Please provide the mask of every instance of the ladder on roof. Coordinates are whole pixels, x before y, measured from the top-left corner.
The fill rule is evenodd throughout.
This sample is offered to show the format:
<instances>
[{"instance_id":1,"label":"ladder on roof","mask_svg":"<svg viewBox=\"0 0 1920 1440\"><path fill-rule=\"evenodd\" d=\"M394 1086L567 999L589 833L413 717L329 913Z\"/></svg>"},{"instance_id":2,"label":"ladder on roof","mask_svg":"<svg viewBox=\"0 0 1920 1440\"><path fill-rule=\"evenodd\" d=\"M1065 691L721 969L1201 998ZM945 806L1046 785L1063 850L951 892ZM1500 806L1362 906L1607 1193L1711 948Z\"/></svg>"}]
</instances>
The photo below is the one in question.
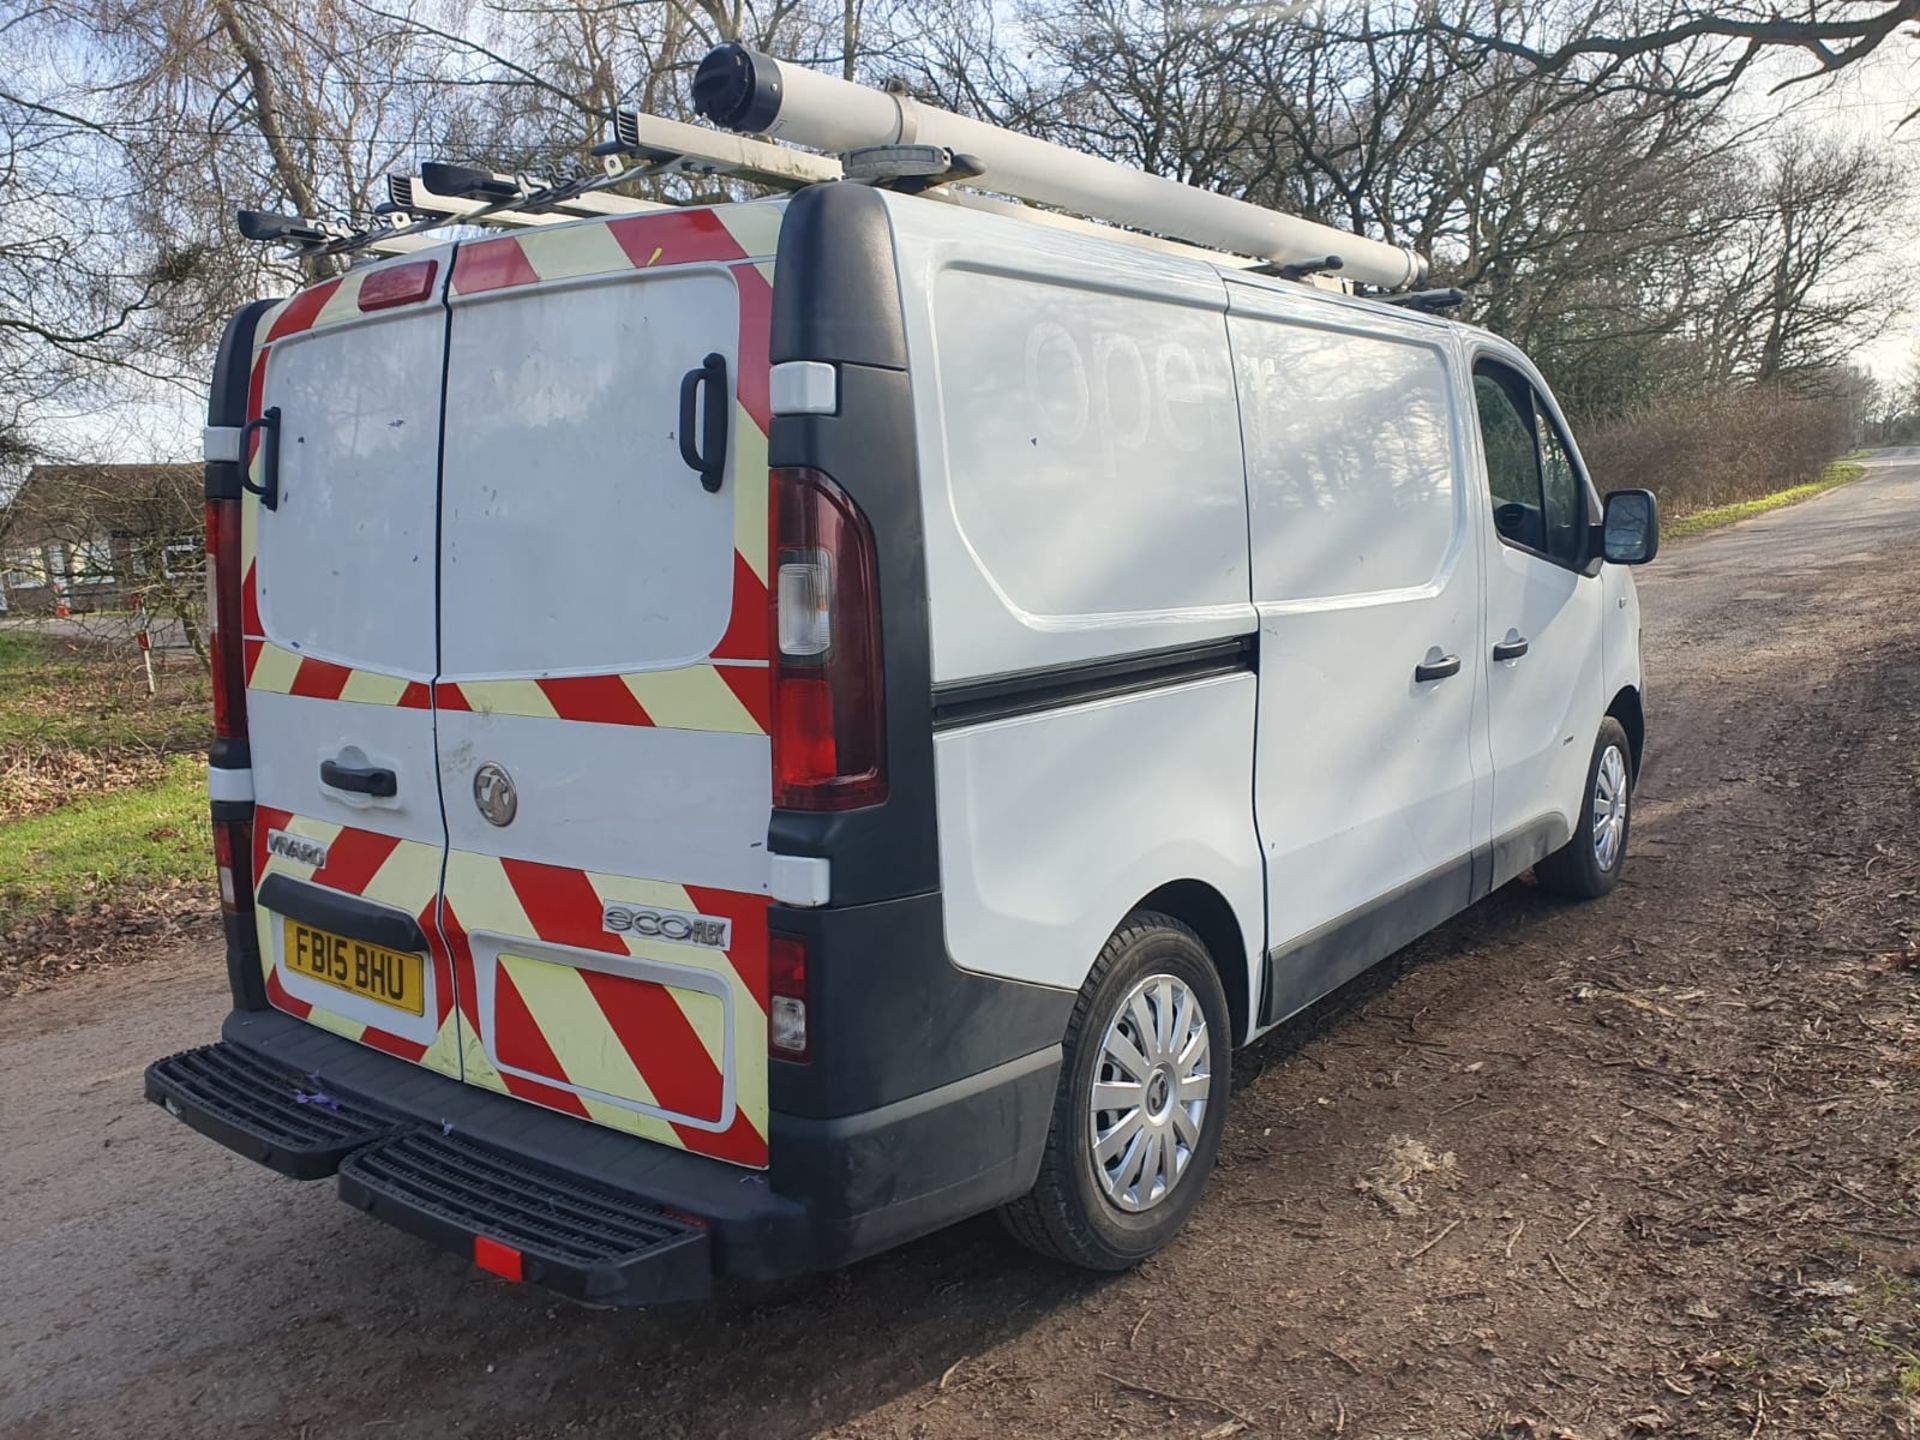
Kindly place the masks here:
<instances>
[{"instance_id":1,"label":"ladder on roof","mask_svg":"<svg viewBox=\"0 0 1920 1440\"><path fill-rule=\"evenodd\" d=\"M299 254L404 254L442 226L516 228L655 211L670 205L609 193L619 183L674 177L718 178L780 191L833 182L870 184L1213 263L1341 289L1364 285L1414 304L1427 262L1414 252L918 103L896 89L878 90L814 72L733 44L718 47L702 60L692 84L695 109L721 129L709 129L634 111L617 111L611 139L595 148L603 173L556 182L494 171L434 163L388 178L388 200L366 226L242 212L242 234L280 243Z\"/></svg>"}]
</instances>

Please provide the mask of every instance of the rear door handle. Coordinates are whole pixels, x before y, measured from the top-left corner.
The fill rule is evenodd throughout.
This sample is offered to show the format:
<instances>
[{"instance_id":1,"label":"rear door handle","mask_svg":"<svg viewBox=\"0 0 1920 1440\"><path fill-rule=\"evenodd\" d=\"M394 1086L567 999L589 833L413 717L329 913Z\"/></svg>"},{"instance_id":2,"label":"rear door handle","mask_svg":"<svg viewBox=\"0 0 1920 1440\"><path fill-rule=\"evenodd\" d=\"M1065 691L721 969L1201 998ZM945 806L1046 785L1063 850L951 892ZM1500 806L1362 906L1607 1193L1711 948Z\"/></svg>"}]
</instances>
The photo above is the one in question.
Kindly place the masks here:
<instances>
[{"instance_id":1,"label":"rear door handle","mask_svg":"<svg viewBox=\"0 0 1920 1440\"><path fill-rule=\"evenodd\" d=\"M723 483L726 460L728 389L725 356L712 352L700 368L686 372L680 388L678 442L683 462L700 475L703 486L711 494L719 491ZM704 411L699 410L704 389ZM696 444L696 422L699 426L699 439Z\"/></svg>"},{"instance_id":2,"label":"rear door handle","mask_svg":"<svg viewBox=\"0 0 1920 1440\"><path fill-rule=\"evenodd\" d=\"M1461 669L1461 659L1456 655L1446 655L1436 661L1419 663L1415 668L1414 677L1415 683L1425 683L1450 677L1459 673Z\"/></svg>"},{"instance_id":3,"label":"rear door handle","mask_svg":"<svg viewBox=\"0 0 1920 1440\"><path fill-rule=\"evenodd\" d=\"M1529 643L1524 637L1509 641L1496 642L1492 650L1492 659L1496 662L1515 660L1527 654L1529 649Z\"/></svg>"},{"instance_id":4,"label":"rear door handle","mask_svg":"<svg viewBox=\"0 0 1920 1440\"><path fill-rule=\"evenodd\" d=\"M397 792L397 778L392 770L378 767L350 765L331 760L324 760L320 767L320 778L323 785L341 791L383 798L396 796Z\"/></svg>"}]
</instances>

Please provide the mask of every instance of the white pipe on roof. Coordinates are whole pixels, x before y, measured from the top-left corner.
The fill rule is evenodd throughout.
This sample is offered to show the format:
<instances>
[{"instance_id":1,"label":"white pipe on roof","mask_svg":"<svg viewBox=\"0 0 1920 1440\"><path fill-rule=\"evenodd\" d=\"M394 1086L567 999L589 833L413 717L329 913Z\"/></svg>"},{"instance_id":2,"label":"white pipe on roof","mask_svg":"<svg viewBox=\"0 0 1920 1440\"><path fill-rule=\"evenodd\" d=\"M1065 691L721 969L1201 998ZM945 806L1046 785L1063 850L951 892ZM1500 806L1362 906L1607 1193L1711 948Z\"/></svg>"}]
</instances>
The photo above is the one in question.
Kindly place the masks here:
<instances>
[{"instance_id":1,"label":"white pipe on roof","mask_svg":"<svg viewBox=\"0 0 1920 1440\"><path fill-rule=\"evenodd\" d=\"M711 50L698 69L693 88L694 105L703 117L729 130L771 136L837 155L871 146L914 144L941 146L982 163L979 187L1129 227L1283 265L1340 257L1340 279L1397 290L1417 285L1426 277L1426 260L1413 251L1149 173L770 57L736 43Z\"/></svg>"}]
</instances>

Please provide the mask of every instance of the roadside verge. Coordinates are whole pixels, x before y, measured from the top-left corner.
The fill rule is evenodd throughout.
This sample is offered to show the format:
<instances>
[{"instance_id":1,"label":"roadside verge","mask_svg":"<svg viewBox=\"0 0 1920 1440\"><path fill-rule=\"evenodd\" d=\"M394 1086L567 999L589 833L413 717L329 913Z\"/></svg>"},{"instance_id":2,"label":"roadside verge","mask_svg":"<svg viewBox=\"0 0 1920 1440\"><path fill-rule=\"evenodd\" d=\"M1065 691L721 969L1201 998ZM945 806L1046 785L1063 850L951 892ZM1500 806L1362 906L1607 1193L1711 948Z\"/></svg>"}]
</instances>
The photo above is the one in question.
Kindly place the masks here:
<instances>
[{"instance_id":1,"label":"roadside verge","mask_svg":"<svg viewBox=\"0 0 1920 1440\"><path fill-rule=\"evenodd\" d=\"M1805 500L1861 478L1867 469L1856 463L1837 461L1826 465L1817 479L1763 496L1699 510L1668 519L1662 526L1662 539L1668 541L1686 538L1717 529Z\"/></svg>"}]
</instances>

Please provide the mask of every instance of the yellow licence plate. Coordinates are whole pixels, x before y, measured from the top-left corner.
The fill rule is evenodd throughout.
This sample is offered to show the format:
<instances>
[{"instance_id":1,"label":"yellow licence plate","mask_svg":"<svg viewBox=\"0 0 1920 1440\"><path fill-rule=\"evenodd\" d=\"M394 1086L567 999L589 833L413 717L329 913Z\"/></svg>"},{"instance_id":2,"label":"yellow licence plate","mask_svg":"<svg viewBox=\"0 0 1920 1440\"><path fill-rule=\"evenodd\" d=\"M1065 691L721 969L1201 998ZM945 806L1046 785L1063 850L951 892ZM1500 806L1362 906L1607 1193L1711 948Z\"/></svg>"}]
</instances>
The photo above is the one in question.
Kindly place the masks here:
<instances>
[{"instance_id":1,"label":"yellow licence plate","mask_svg":"<svg viewBox=\"0 0 1920 1440\"><path fill-rule=\"evenodd\" d=\"M312 928L293 920L285 921L284 963L287 969L372 1000L420 1016L424 1011L423 960L418 954L397 952Z\"/></svg>"}]
</instances>

